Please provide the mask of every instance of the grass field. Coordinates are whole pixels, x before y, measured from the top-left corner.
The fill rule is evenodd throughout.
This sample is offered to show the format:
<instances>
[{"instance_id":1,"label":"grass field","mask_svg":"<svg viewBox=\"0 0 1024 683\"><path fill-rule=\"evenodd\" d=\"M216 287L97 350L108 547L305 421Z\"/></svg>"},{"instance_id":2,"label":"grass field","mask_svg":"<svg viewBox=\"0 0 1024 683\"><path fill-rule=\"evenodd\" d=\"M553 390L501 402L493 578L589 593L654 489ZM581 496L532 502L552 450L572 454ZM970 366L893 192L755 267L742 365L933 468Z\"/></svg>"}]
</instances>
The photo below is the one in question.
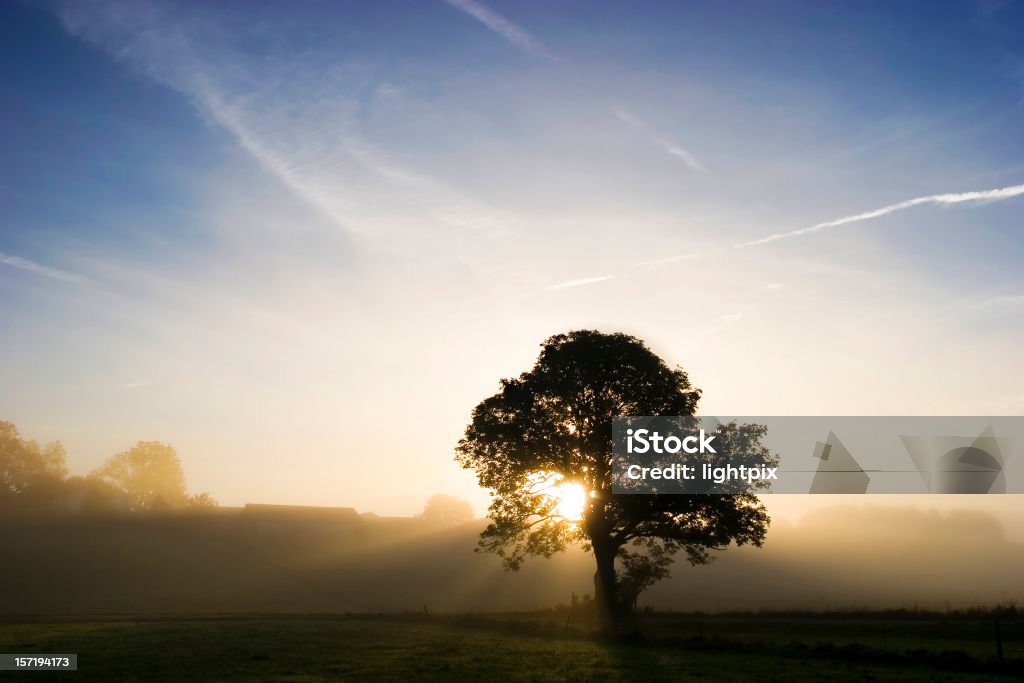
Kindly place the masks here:
<instances>
[{"instance_id":1,"label":"grass field","mask_svg":"<svg viewBox=\"0 0 1024 683\"><path fill-rule=\"evenodd\" d=\"M0 680L176 681L483 680L618 680L815 681L1009 680L1007 674L985 660L981 639L962 639L966 625L846 621L845 626L823 620L707 619L665 616L652 618L648 630L652 635L642 644L613 644L571 634L563 624L541 619L373 617L182 619L0 624L0 652L78 653L78 672L30 673L0 672ZM1020 647L1020 640L1012 633L1006 649ZM974 654L964 653L964 644L974 648Z\"/></svg>"}]
</instances>

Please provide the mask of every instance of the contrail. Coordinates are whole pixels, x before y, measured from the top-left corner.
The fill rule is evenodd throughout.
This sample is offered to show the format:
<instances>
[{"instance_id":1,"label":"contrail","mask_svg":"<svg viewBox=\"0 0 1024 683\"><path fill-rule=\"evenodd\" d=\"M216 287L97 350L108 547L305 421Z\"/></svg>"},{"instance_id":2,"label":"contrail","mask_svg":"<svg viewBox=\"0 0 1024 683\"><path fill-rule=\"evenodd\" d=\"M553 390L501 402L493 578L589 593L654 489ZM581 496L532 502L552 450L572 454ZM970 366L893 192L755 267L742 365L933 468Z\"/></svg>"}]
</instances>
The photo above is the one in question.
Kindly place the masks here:
<instances>
[{"instance_id":1,"label":"contrail","mask_svg":"<svg viewBox=\"0 0 1024 683\"><path fill-rule=\"evenodd\" d=\"M449 4L473 17L523 51L533 56L552 61L559 61L558 57L527 32L497 13L474 0L445 0Z\"/></svg>"},{"instance_id":2,"label":"contrail","mask_svg":"<svg viewBox=\"0 0 1024 683\"><path fill-rule=\"evenodd\" d=\"M116 60L183 95L204 118L227 131L244 151L282 184L345 231L365 237L389 228L388 217L419 210L428 219L453 228L492 229L497 211L434 178L402 168L364 138L351 118L355 100L345 76L309 80L289 78L287 74L309 70L309 54L268 52L266 58L250 63L241 52L231 49L229 18L204 15L205 22L177 20L174 13L146 11L143 7L71 2L59 5L57 13L69 34L103 49ZM375 201L378 188L390 198L386 207ZM268 84L252 92L246 84L254 82ZM375 190L359 192L355 187Z\"/></svg>"},{"instance_id":3,"label":"contrail","mask_svg":"<svg viewBox=\"0 0 1024 683\"><path fill-rule=\"evenodd\" d=\"M695 156L682 146L663 136L659 136L657 131L649 124L631 112L620 107L613 107L612 113L620 120L631 127L655 135L654 142L670 155L682 160L692 170L703 173L708 173L708 171Z\"/></svg>"},{"instance_id":4,"label":"contrail","mask_svg":"<svg viewBox=\"0 0 1024 683\"><path fill-rule=\"evenodd\" d=\"M736 244L736 248L749 247L798 236L837 226L868 220L916 206L926 204L945 205L963 203L998 201L1024 195L1024 184L1002 188L970 192L938 194L919 197L858 214L849 216L784 233L778 233L759 239Z\"/></svg>"},{"instance_id":5,"label":"contrail","mask_svg":"<svg viewBox=\"0 0 1024 683\"><path fill-rule=\"evenodd\" d=\"M29 272L56 280L67 282L82 282L84 279L80 276L60 270L42 265L24 258L7 254L0 252L0 263L4 264Z\"/></svg>"},{"instance_id":6,"label":"contrail","mask_svg":"<svg viewBox=\"0 0 1024 683\"><path fill-rule=\"evenodd\" d=\"M555 291L575 287L598 283L611 279L616 276L610 275L604 275L602 276L590 277L571 280L549 285L546 289L551 291Z\"/></svg>"},{"instance_id":7,"label":"contrail","mask_svg":"<svg viewBox=\"0 0 1024 683\"><path fill-rule=\"evenodd\" d=\"M666 153L680 159L692 170L702 173L708 173L707 169L686 149L666 139L658 139L657 141L662 147Z\"/></svg>"}]
</instances>

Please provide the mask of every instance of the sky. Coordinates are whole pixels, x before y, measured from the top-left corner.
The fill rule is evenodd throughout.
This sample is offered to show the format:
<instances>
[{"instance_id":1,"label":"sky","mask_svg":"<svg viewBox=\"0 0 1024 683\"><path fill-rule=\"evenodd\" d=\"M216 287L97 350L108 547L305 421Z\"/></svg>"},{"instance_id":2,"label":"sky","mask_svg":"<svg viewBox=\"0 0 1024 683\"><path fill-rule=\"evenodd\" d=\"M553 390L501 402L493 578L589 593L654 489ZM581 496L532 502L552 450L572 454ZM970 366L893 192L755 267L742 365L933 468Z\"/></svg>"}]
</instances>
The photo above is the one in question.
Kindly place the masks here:
<instances>
[{"instance_id":1,"label":"sky","mask_svg":"<svg viewBox=\"0 0 1024 683\"><path fill-rule=\"evenodd\" d=\"M1019 351L1024 341L1024 3L1011 1L808 3L612 3L419 0L412 2L88 2L17 2L0 5L0 418L14 421L26 437L64 442L71 470L82 474L140 439L171 442L182 457L189 486L230 505L258 502L351 506L384 514L413 514L435 491L466 497L482 512L488 498L453 461L453 449L475 405L532 364L546 336L582 327L635 334L703 389L701 413L736 415L1020 415L1024 410ZM769 503L784 514L813 505L804 499Z\"/></svg>"}]
</instances>

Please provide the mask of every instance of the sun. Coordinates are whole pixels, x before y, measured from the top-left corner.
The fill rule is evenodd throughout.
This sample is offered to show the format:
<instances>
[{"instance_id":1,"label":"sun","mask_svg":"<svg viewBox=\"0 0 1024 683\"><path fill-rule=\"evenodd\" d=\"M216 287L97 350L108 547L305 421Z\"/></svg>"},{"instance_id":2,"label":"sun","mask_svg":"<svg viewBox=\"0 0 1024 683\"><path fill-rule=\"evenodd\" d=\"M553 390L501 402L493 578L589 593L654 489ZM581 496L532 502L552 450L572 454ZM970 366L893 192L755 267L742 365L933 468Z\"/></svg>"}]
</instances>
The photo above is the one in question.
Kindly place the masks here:
<instances>
[{"instance_id":1,"label":"sun","mask_svg":"<svg viewBox=\"0 0 1024 683\"><path fill-rule=\"evenodd\" d=\"M574 524L582 521L586 510L587 502L587 491L580 483L570 480L566 480L564 476L558 473L546 471L532 473L527 479L526 493L539 495L545 503L545 507L550 506L550 514L555 520Z\"/></svg>"},{"instance_id":2,"label":"sun","mask_svg":"<svg viewBox=\"0 0 1024 683\"><path fill-rule=\"evenodd\" d=\"M569 522L578 522L582 520L586 505L586 493L583 486L573 481L554 485L548 494L555 500L554 514L563 520Z\"/></svg>"}]
</instances>

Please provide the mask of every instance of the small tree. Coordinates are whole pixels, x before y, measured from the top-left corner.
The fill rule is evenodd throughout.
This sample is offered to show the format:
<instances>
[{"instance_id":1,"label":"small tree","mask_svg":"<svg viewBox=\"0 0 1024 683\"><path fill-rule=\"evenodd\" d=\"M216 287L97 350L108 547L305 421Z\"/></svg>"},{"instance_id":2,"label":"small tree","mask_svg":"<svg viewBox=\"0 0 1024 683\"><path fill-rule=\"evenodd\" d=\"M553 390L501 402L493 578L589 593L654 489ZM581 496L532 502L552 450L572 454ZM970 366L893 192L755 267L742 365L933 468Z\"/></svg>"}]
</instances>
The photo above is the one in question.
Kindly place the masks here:
<instances>
[{"instance_id":1,"label":"small tree","mask_svg":"<svg viewBox=\"0 0 1024 683\"><path fill-rule=\"evenodd\" d=\"M635 612L639 595L657 582L670 576L670 567L674 559L671 553L666 550L664 546L655 543L650 545L646 552L629 550L621 547L618 555L622 568L617 574L617 587L622 604Z\"/></svg>"},{"instance_id":2,"label":"small tree","mask_svg":"<svg viewBox=\"0 0 1024 683\"><path fill-rule=\"evenodd\" d=\"M671 557L681 549L691 564L708 563L713 553L733 543L762 545L770 519L751 488L732 495L612 495L612 418L619 416L693 416L700 395L681 368L672 369L635 337L582 330L547 338L533 368L514 379L502 379L500 392L478 404L457 450L456 460L464 467L475 470L480 484L494 492L488 515L492 521L481 534L480 549L500 555L507 570L517 570L528 555L550 556L577 542L595 554L595 596L607 629L629 613L639 592L667 574ZM764 427L731 423L716 431L717 443L770 464L774 457L760 444ZM581 487L585 496L579 520L565 519L558 502L538 481ZM624 574L616 572L616 558L624 562Z\"/></svg>"},{"instance_id":3,"label":"small tree","mask_svg":"<svg viewBox=\"0 0 1024 683\"><path fill-rule=\"evenodd\" d=\"M219 507L219 503L213 498L209 492L202 492L188 497L187 502L188 507L193 508L214 508Z\"/></svg>"},{"instance_id":4,"label":"small tree","mask_svg":"<svg viewBox=\"0 0 1024 683\"><path fill-rule=\"evenodd\" d=\"M185 503L187 498L183 471L179 457L173 447L157 442L140 441L133 448L112 456L94 472L95 476L115 486L129 496L132 510L162 509L179 507Z\"/></svg>"},{"instance_id":5,"label":"small tree","mask_svg":"<svg viewBox=\"0 0 1024 683\"><path fill-rule=\"evenodd\" d=\"M473 521L475 517L471 504L467 501L450 495L438 493L432 496L427 502L419 518L428 523L439 526L454 526Z\"/></svg>"}]
</instances>

